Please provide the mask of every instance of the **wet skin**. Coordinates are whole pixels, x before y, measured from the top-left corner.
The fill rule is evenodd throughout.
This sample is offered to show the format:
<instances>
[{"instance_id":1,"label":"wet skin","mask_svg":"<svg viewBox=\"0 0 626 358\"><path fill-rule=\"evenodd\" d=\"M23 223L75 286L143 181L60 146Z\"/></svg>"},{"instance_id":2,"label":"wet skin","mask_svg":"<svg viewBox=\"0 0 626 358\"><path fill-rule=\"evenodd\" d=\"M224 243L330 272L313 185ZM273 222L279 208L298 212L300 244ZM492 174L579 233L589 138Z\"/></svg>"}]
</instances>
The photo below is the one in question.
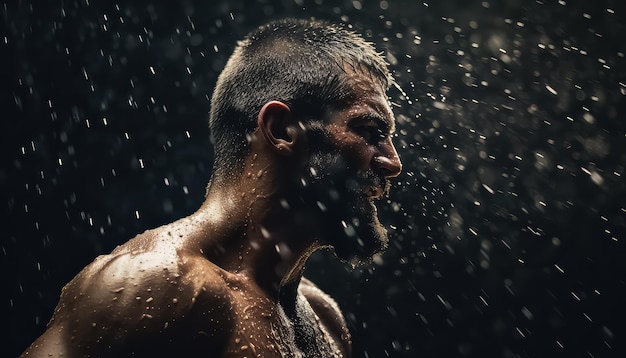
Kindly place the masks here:
<instances>
[{"instance_id":1,"label":"wet skin","mask_svg":"<svg viewBox=\"0 0 626 358\"><path fill-rule=\"evenodd\" d=\"M111 356L258 357L347 357L351 355L350 336L342 314L333 300L302 276L306 260L313 251L323 247L335 247L339 257L353 262L367 259L386 245L386 232L378 221L373 200L384 194L388 178L399 175L401 164L391 140L394 121L383 90L372 83L367 76L353 74L355 100L343 107L331 110L323 132L327 135L321 160L313 160L314 146L307 138L307 130L294 119L286 106L278 102L266 105L259 115L259 128L252 137L244 171L239 177L211 183L205 202L199 210L188 217L142 234L115 249L111 254L99 257L66 285L47 331L24 352L24 356L55 357ZM320 210L320 206L301 199L304 191L324 188L333 183L343 205L332 205L333 210ZM339 166L343 169L339 179L334 170ZM346 225L353 225L353 233L346 230ZM305 177L307 186L298 186Z\"/></svg>"},{"instance_id":2,"label":"wet skin","mask_svg":"<svg viewBox=\"0 0 626 358\"><path fill-rule=\"evenodd\" d=\"M252 357L295 356L297 352L294 334L279 304L271 298L244 272L232 273L222 269L209 261L192 244L202 232L203 220L201 216L195 215L164 227L146 232L105 256L100 256L65 287L48 331L26 352L25 356L62 356L67 357L100 356L122 357L127 356L205 356ZM307 281L302 281L298 290L299 304L312 306L299 308L300 312L315 313L317 317L305 317L328 333L326 342L314 342L322 347L330 345L339 357L348 353L349 334L333 301Z\"/></svg>"}]
</instances>

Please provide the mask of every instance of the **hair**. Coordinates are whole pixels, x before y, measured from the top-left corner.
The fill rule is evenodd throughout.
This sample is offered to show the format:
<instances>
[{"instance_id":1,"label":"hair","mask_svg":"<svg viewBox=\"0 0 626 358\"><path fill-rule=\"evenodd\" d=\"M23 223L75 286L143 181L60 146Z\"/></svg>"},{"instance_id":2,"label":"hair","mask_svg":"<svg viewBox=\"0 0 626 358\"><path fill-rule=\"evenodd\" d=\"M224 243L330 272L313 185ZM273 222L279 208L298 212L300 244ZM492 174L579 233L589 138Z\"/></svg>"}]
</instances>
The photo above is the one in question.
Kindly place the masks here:
<instances>
[{"instance_id":1,"label":"hair","mask_svg":"<svg viewBox=\"0 0 626 358\"><path fill-rule=\"evenodd\" d=\"M243 170L244 159L248 152L247 136L257 128L257 116L264 104L275 99L288 105L298 120L305 122L314 119L321 119L329 106L337 106L350 100L353 95L348 80L348 71L363 73L378 81L383 89L387 90L393 81L383 56L374 49L373 45L343 25L333 24L323 21L288 18L271 22L256 29L239 42L218 78L211 102L209 125L214 144L213 181L218 177L224 179Z\"/></svg>"}]
</instances>

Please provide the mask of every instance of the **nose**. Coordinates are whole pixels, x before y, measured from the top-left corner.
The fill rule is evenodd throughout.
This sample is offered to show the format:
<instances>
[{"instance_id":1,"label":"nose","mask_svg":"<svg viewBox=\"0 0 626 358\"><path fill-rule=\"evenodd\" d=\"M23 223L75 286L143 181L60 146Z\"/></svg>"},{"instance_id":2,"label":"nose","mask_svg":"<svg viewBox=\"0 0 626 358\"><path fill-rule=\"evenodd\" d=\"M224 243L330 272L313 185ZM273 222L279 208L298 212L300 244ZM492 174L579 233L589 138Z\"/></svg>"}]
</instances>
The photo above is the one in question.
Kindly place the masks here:
<instances>
[{"instance_id":1,"label":"nose","mask_svg":"<svg viewBox=\"0 0 626 358\"><path fill-rule=\"evenodd\" d=\"M395 177L399 175L402 169L402 164L399 157L397 152L392 142L389 139L387 142L383 143L379 146L379 150L372 159L372 165L375 171L376 171L382 176L386 178L390 178Z\"/></svg>"}]
</instances>

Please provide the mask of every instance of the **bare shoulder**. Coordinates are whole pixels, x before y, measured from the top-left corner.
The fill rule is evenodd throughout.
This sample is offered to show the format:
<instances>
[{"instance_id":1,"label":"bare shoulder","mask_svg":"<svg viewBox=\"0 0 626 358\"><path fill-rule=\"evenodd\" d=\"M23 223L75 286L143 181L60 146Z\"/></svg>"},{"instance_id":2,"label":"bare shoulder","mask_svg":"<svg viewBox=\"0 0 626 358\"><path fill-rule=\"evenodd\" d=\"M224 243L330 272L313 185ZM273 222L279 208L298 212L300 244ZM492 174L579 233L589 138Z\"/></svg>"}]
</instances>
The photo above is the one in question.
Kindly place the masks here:
<instances>
[{"instance_id":1,"label":"bare shoulder","mask_svg":"<svg viewBox=\"0 0 626 358\"><path fill-rule=\"evenodd\" d=\"M192 253L179 249L176 245L164 244L155 239L156 234L148 233L131 240L108 255L100 256L78 274L63 290L61 300L66 299L86 301L103 304L106 309L112 311L130 309L141 319L172 316L182 316L186 312L193 310L203 300L227 301L226 286L217 269L199 253Z\"/></svg>"},{"instance_id":2,"label":"bare shoulder","mask_svg":"<svg viewBox=\"0 0 626 358\"><path fill-rule=\"evenodd\" d=\"M299 289L301 293L305 296L313 308L317 311L317 309L321 309L325 311L329 311L330 314L334 314L343 320L343 316L338 305L334 299L329 295L323 291L316 285L311 281L303 277L300 284Z\"/></svg>"},{"instance_id":3,"label":"bare shoulder","mask_svg":"<svg viewBox=\"0 0 626 358\"><path fill-rule=\"evenodd\" d=\"M31 346L30 353L37 353L37 347L54 347L68 356L81 355L112 356L133 355L146 356L156 352L162 354L172 347L187 347L191 350L215 353L222 349L219 342L223 342L223 335L230 330L228 316L230 300L225 283L211 264L199 254L187 253L172 246L158 244L155 231L140 235L107 255L100 256L84 269L63 288L59 303L47 330L42 337ZM52 356L49 351L39 348L40 355Z\"/></svg>"},{"instance_id":4,"label":"bare shoulder","mask_svg":"<svg viewBox=\"0 0 626 358\"><path fill-rule=\"evenodd\" d=\"M299 289L307 300L326 328L336 341L341 343L346 356L351 356L351 337L344 317L336 301L329 295L323 291L312 282L306 278L302 278Z\"/></svg>"}]
</instances>

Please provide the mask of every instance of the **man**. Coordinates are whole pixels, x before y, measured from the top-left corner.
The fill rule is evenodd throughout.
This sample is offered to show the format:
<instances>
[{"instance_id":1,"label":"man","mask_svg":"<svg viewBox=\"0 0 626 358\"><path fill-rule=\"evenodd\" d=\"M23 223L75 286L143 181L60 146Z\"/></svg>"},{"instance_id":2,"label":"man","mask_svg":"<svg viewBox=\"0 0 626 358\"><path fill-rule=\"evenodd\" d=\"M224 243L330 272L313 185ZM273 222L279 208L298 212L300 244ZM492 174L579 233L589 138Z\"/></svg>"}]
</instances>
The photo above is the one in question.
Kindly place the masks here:
<instances>
[{"instance_id":1,"label":"man","mask_svg":"<svg viewBox=\"0 0 626 358\"><path fill-rule=\"evenodd\" d=\"M340 26L314 21L288 19L263 25L240 42L219 77L211 103L210 127L215 147L214 170L203 205L191 216L139 235L88 265L63 289L59 303L45 333L24 352L25 357L141 356L214 357L346 357L351 355L350 334L336 302L302 276L306 260L316 249L332 247L338 257L354 264L369 260L388 245L386 232L379 222L373 200L385 194L389 186L388 178L399 175L401 164L391 139L395 121L385 93L392 80L382 57L364 39Z\"/></svg>"}]
</instances>

